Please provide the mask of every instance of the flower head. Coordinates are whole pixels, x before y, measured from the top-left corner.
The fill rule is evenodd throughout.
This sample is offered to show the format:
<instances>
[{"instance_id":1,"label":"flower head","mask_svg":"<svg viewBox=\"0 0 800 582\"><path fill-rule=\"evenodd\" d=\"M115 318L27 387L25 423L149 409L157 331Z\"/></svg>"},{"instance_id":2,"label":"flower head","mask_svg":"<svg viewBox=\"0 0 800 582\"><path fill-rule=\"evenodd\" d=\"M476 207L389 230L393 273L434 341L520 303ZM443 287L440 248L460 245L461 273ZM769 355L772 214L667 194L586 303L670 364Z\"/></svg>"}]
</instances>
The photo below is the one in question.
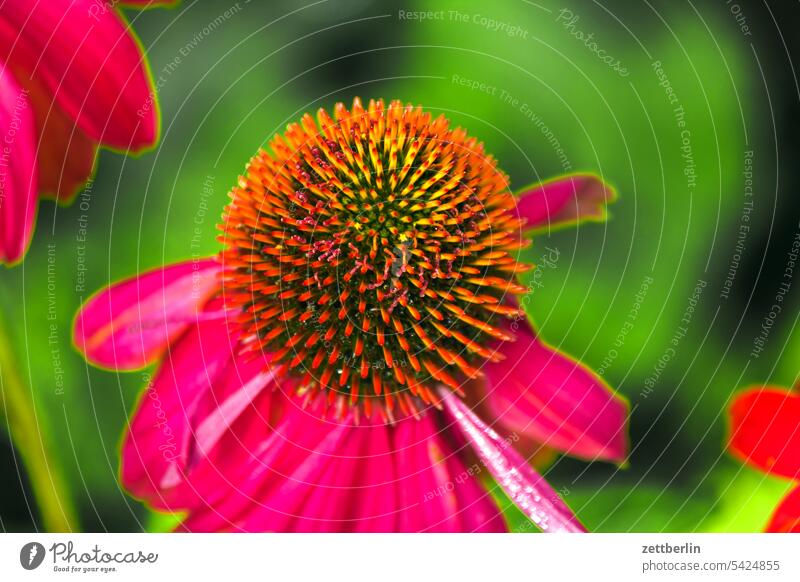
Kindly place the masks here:
<instances>
[{"instance_id":1,"label":"flower head","mask_svg":"<svg viewBox=\"0 0 800 582\"><path fill-rule=\"evenodd\" d=\"M217 258L168 266L107 288L88 301L76 318L75 345L94 363L127 370L161 360L159 371L141 399L123 446L122 479L127 488L157 508L188 512L182 527L189 530L248 530L494 531L505 528L496 506L478 480L485 468L543 531L579 531L583 529L568 507L513 447L522 438L585 458L622 461L627 453L626 406L591 370L545 344L528 324L514 297L524 291L515 278L528 267L516 259L527 228L600 216L613 193L595 176L579 175L535 186L516 198L508 188L508 180L474 138L416 107L372 101L365 110L357 99L350 111L338 104L332 117L320 110L317 124L307 115L255 156L233 190L220 227L225 248ZM476 406L492 417L488 424L475 413Z\"/></svg>"},{"instance_id":2,"label":"flower head","mask_svg":"<svg viewBox=\"0 0 800 582\"><path fill-rule=\"evenodd\" d=\"M0 225L0 263L13 264L22 258L32 235L39 197L50 197L67 204L93 173L98 145L136 153L155 144L158 134L158 108L145 57L133 32L113 4L94 0L53 0L30 2L26 0L6 0L0 7L0 131L6 150L0 163ZM126 4L141 6L149 3L133 1Z\"/></svg>"},{"instance_id":3,"label":"flower head","mask_svg":"<svg viewBox=\"0 0 800 582\"><path fill-rule=\"evenodd\" d=\"M477 141L460 129L449 129L447 120L396 101L387 106L373 100L366 111L357 98L351 112L339 103L332 118L320 109L317 126L309 115L272 140L272 154L262 151L251 161L224 214L223 231L226 299L241 307L243 332L253 340L247 349L272 353L272 362L285 364L287 373L304 377L303 386L312 392L326 391L331 401L342 395L350 405L362 404L368 413L375 407L391 412L396 403L406 412L439 400L435 388L440 383L459 393L466 379L481 376L481 362L502 359L490 342L513 339L499 320L520 313L512 297L526 290L515 282L516 274L529 268L515 259L516 250L528 243L520 236L521 221L507 179Z\"/></svg>"}]
</instances>

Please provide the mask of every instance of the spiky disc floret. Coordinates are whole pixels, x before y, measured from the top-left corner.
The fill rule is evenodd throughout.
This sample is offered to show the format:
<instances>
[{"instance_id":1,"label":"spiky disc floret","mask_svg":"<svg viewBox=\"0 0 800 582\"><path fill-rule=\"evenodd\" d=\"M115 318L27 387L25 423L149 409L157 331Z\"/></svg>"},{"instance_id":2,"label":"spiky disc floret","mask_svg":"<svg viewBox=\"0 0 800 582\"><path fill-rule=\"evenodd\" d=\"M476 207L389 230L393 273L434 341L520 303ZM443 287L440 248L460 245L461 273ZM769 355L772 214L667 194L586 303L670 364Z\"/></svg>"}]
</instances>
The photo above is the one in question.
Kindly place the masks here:
<instances>
[{"instance_id":1,"label":"spiky disc floret","mask_svg":"<svg viewBox=\"0 0 800 582\"><path fill-rule=\"evenodd\" d=\"M418 400L436 402L434 387L443 383L457 392L462 381L480 374L481 361L497 359L490 340L511 340L498 319L519 313L510 295L525 291L515 281L515 275L528 267L515 259L516 251L525 244L507 178L479 143L460 128L450 129L444 116L434 119L420 108L394 101L386 109L382 101L371 101L366 111L357 98L351 111L338 103L332 117L320 108L316 124L309 114L271 141L271 152L259 151L231 193L221 226L226 270L224 292L228 301L240 306L249 349L267 351L286 373L301 377L303 389L327 392L331 400L343 394L351 405L362 404L368 413L376 404L390 411L396 401L405 411L415 411Z\"/></svg>"}]
</instances>

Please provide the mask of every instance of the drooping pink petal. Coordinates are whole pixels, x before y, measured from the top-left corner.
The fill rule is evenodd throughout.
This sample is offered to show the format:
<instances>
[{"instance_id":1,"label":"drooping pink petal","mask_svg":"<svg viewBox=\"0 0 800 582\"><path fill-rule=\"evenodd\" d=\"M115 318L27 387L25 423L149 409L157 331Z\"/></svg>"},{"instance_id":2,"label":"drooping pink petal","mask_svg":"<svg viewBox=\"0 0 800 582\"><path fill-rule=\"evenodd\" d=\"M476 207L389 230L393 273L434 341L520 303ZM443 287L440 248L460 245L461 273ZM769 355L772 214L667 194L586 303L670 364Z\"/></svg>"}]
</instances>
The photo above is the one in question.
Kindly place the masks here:
<instances>
[{"instance_id":1,"label":"drooping pink petal","mask_svg":"<svg viewBox=\"0 0 800 582\"><path fill-rule=\"evenodd\" d=\"M40 195L45 198L56 199L63 204L69 203L92 175L95 164L98 144L87 136L60 107L49 92L38 79L22 74L16 78L24 88L28 90L33 108L38 135L36 162L38 169Z\"/></svg>"},{"instance_id":2,"label":"drooping pink petal","mask_svg":"<svg viewBox=\"0 0 800 582\"><path fill-rule=\"evenodd\" d=\"M567 532L571 533L584 532L584 528L577 518L552 487L503 439L474 414L462 400L445 387L440 390L445 407L488 469L513 502L543 531L548 533Z\"/></svg>"},{"instance_id":3,"label":"drooping pink petal","mask_svg":"<svg viewBox=\"0 0 800 582\"><path fill-rule=\"evenodd\" d=\"M367 419L355 424L351 413L341 420L322 416L318 407L299 409L294 398L279 397L283 402L273 403L269 414L256 415L249 411L220 442L213 455L202 461L188 478L201 499L187 510L189 516L181 528L190 531L374 531L504 531L504 524L496 506L478 482L479 467L467 467L452 442L441 433L435 412L418 421L409 417L391 425Z\"/></svg>"},{"instance_id":4,"label":"drooping pink petal","mask_svg":"<svg viewBox=\"0 0 800 582\"><path fill-rule=\"evenodd\" d=\"M31 77L39 79L66 113L95 141L124 150L138 150L154 145L158 132L158 106L144 56L132 29L117 10L99 10L97 0L6 0L0 11L0 59Z\"/></svg>"},{"instance_id":5,"label":"drooping pink petal","mask_svg":"<svg viewBox=\"0 0 800 582\"><path fill-rule=\"evenodd\" d=\"M123 485L135 495L157 507L166 508L188 502L185 475L210 454L222 436L239 417L248 410L273 379L265 359L259 358L246 361L235 353L239 350L237 333L231 333L230 327L223 319L213 319L196 324L171 347L154 380L147 386L140 399L124 440L122 449L121 478Z\"/></svg>"},{"instance_id":6,"label":"drooping pink petal","mask_svg":"<svg viewBox=\"0 0 800 582\"><path fill-rule=\"evenodd\" d=\"M361 440L360 457L351 458L350 463L359 478L352 483L358 488L354 491L340 490L341 508L336 517L349 519L348 530L359 532L393 532L398 519L398 495L397 470L393 463L392 432L387 426L382 430L364 430L359 433ZM326 504L324 490L320 489L315 495L319 503ZM339 463L339 474L348 472L347 463ZM346 504L354 500L359 501L351 512ZM314 498L309 500L309 508L313 511ZM329 532L336 529L328 527Z\"/></svg>"},{"instance_id":7,"label":"drooping pink petal","mask_svg":"<svg viewBox=\"0 0 800 582\"><path fill-rule=\"evenodd\" d=\"M181 469L180 479L170 480L152 479L153 486L148 489L140 489L134 493L156 509L175 512L187 512L198 515L200 522L211 520L219 527L219 531L228 530L229 517L237 510L229 505L223 508L223 502L243 503L250 500L246 493L249 487L257 485L261 479L256 454L265 444L275 442L269 439L278 422L282 400L273 385L269 384L260 390L245 389L253 395L252 403L245 407L233 418L226 418L228 425L225 430L220 432L218 441L200 450L195 440L189 444L186 458L181 458L177 468ZM196 426L203 418L200 412L202 405L198 403L192 414L190 429L192 435L197 435ZM142 461L145 471L149 472L149 464L146 458ZM211 517L201 515L205 509L212 513ZM132 433L128 438L136 438Z\"/></svg>"},{"instance_id":8,"label":"drooping pink petal","mask_svg":"<svg viewBox=\"0 0 800 582\"><path fill-rule=\"evenodd\" d=\"M157 269L112 285L101 291L84 304L76 318L74 330L74 341L77 348L94 364L116 369L136 369L156 361L170 342L199 318L206 317L200 313L208 299L219 287L220 266L213 258L197 261L189 261Z\"/></svg>"},{"instance_id":9,"label":"drooping pink petal","mask_svg":"<svg viewBox=\"0 0 800 582\"><path fill-rule=\"evenodd\" d=\"M0 150L0 236L0 263L13 263L21 259L30 240L35 220L38 198L37 193L38 183L35 158L36 129L28 93L22 90L7 68L0 63L0 139L2 143Z\"/></svg>"},{"instance_id":10,"label":"drooping pink petal","mask_svg":"<svg viewBox=\"0 0 800 582\"><path fill-rule=\"evenodd\" d=\"M159 492L175 485L175 479L183 472L189 454L190 426L199 402L212 385L223 375L226 365L232 360L232 350L225 338L227 330L225 322L215 320L196 324L172 346L154 379L147 385L140 398L122 446L121 481L136 496L149 499L159 496Z\"/></svg>"},{"instance_id":11,"label":"drooping pink petal","mask_svg":"<svg viewBox=\"0 0 800 582\"><path fill-rule=\"evenodd\" d=\"M547 181L522 190L518 195L517 210L519 215L527 220L526 228L558 227L576 223L585 220L603 220L606 215L606 206L614 200L616 196L614 189L593 174L575 174Z\"/></svg>"},{"instance_id":12,"label":"drooping pink petal","mask_svg":"<svg viewBox=\"0 0 800 582\"><path fill-rule=\"evenodd\" d=\"M584 365L548 346L536 336L527 321L523 320L515 331L516 341L506 341L498 348L506 358L500 362L487 364L484 368L486 376L486 403L497 421L511 430L528 436L547 446L572 455L592 460L598 459L621 462L626 458L628 450L627 430L628 404L614 393L603 380Z\"/></svg>"},{"instance_id":13,"label":"drooping pink petal","mask_svg":"<svg viewBox=\"0 0 800 582\"><path fill-rule=\"evenodd\" d=\"M346 441L341 442L337 457L326 463L324 471L314 485L303 498L298 517L288 519L286 531L393 531L397 518L397 489L394 476L388 430L384 427L375 426L349 432Z\"/></svg>"},{"instance_id":14,"label":"drooping pink petal","mask_svg":"<svg viewBox=\"0 0 800 582\"><path fill-rule=\"evenodd\" d=\"M781 502L773 514L767 527L766 531L777 533L800 533L800 486L793 489Z\"/></svg>"},{"instance_id":15,"label":"drooping pink petal","mask_svg":"<svg viewBox=\"0 0 800 582\"><path fill-rule=\"evenodd\" d=\"M200 499L191 510L182 528L189 531L313 531L318 524L312 515L303 520L302 506L331 463L340 457L340 450L352 446L351 431L353 426L351 416L341 421L322 420L310 411L299 409L294 401L288 400L272 406L281 408L281 413L274 421L272 416L249 413L238 421L231 431L224 435L216 452L201 462L189 478ZM301 522L298 527L292 525L299 517Z\"/></svg>"},{"instance_id":16,"label":"drooping pink petal","mask_svg":"<svg viewBox=\"0 0 800 582\"><path fill-rule=\"evenodd\" d=\"M259 531L266 523L274 531L310 532L370 530L381 527L391 528L396 519L395 487L387 427L383 425L355 426L352 417L347 417L342 421L329 420L332 425L325 430L316 416L307 414L302 421L295 412L293 421L311 432L323 430L325 434L317 448L310 448L304 440L288 443L288 455L295 460L289 465L272 464L278 472L264 482L257 496L264 504L256 504L240 524L245 531ZM374 465L374 470L368 473L369 465ZM366 479L368 475L374 478L371 482Z\"/></svg>"},{"instance_id":17,"label":"drooping pink petal","mask_svg":"<svg viewBox=\"0 0 800 582\"><path fill-rule=\"evenodd\" d=\"M419 420L411 418L401 421L394 429L394 442L401 510L398 531L415 532L419 531L436 532L500 532L507 530L497 507L478 479L484 468L477 460L469 465L465 463L465 443L458 434L448 434L449 430L438 413L431 411ZM461 446L454 447L454 442Z\"/></svg>"},{"instance_id":18,"label":"drooping pink petal","mask_svg":"<svg viewBox=\"0 0 800 582\"><path fill-rule=\"evenodd\" d=\"M246 358L238 356L231 359L227 365L218 383L206 390L198 403L198 408L194 415L190 464L196 463L198 458L206 457L238 418L249 409L264 388L273 384L278 372L272 367L268 357Z\"/></svg>"},{"instance_id":19,"label":"drooping pink petal","mask_svg":"<svg viewBox=\"0 0 800 582\"><path fill-rule=\"evenodd\" d=\"M800 393L777 387L766 386L748 389L738 394L730 407L731 425L730 447L732 452L746 462L767 472L795 479L800 479Z\"/></svg>"}]
</instances>

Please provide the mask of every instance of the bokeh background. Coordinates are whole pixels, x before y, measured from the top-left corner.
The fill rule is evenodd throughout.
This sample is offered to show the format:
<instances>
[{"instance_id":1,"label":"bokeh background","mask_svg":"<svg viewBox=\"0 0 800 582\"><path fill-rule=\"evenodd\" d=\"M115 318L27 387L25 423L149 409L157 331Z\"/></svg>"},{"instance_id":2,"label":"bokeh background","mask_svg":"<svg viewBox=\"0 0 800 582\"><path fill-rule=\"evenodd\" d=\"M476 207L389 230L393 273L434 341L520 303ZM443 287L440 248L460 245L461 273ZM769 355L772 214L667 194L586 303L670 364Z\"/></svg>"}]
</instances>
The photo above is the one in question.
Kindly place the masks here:
<instances>
[{"instance_id":1,"label":"bokeh background","mask_svg":"<svg viewBox=\"0 0 800 582\"><path fill-rule=\"evenodd\" d=\"M228 191L257 147L305 111L358 97L400 98L442 113L483 140L517 187L569 171L595 171L620 192L608 221L540 235L526 257L541 267L525 281L532 286L527 307L547 340L590 364L630 400L632 451L627 467L560 458L545 473L588 527L596 531L759 531L789 484L740 465L724 452L726 406L736 389L754 383L794 384L800 370L800 332L796 332L800 277L786 271L793 241L800 233L798 142L800 95L792 55L798 56L800 7L797 1L604 0L471 2L371 1L265 2L185 0L177 9L128 13L145 48L159 89L163 123L159 148L135 159L102 151L96 178L70 208L43 203L33 244L23 265L0 273L0 301L34 398L42 437L53 446L66 476L67 493L77 506L81 527L89 531L161 531L175 518L152 514L122 491L116 479L120 436L143 383L142 374L118 374L89 367L71 347L70 330L74 311L96 288L160 264L217 251L215 227ZM31 531L42 525L19 455L4 432L0 439L0 530ZM519 532L534 530L509 508L510 525ZM424 22L406 17L413 11L436 11Z\"/></svg>"}]
</instances>

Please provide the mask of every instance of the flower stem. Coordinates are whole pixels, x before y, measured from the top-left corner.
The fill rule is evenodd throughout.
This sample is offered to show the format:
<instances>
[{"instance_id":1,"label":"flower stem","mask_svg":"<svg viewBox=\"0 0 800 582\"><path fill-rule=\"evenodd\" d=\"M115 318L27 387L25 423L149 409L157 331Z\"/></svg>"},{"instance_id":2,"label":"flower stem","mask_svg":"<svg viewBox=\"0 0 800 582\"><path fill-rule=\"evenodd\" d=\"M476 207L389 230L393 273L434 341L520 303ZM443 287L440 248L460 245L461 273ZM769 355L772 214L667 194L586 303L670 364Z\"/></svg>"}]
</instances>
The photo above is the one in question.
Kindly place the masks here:
<instances>
[{"instance_id":1,"label":"flower stem","mask_svg":"<svg viewBox=\"0 0 800 582\"><path fill-rule=\"evenodd\" d=\"M36 413L32 390L27 388L20 375L11 342L4 319L0 313L0 418L5 418L11 440L19 454L27 471L32 490L38 505L44 529L50 532L70 532L78 529L78 524L60 464L52 454L48 436L42 415Z\"/></svg>"}]
</instances>

